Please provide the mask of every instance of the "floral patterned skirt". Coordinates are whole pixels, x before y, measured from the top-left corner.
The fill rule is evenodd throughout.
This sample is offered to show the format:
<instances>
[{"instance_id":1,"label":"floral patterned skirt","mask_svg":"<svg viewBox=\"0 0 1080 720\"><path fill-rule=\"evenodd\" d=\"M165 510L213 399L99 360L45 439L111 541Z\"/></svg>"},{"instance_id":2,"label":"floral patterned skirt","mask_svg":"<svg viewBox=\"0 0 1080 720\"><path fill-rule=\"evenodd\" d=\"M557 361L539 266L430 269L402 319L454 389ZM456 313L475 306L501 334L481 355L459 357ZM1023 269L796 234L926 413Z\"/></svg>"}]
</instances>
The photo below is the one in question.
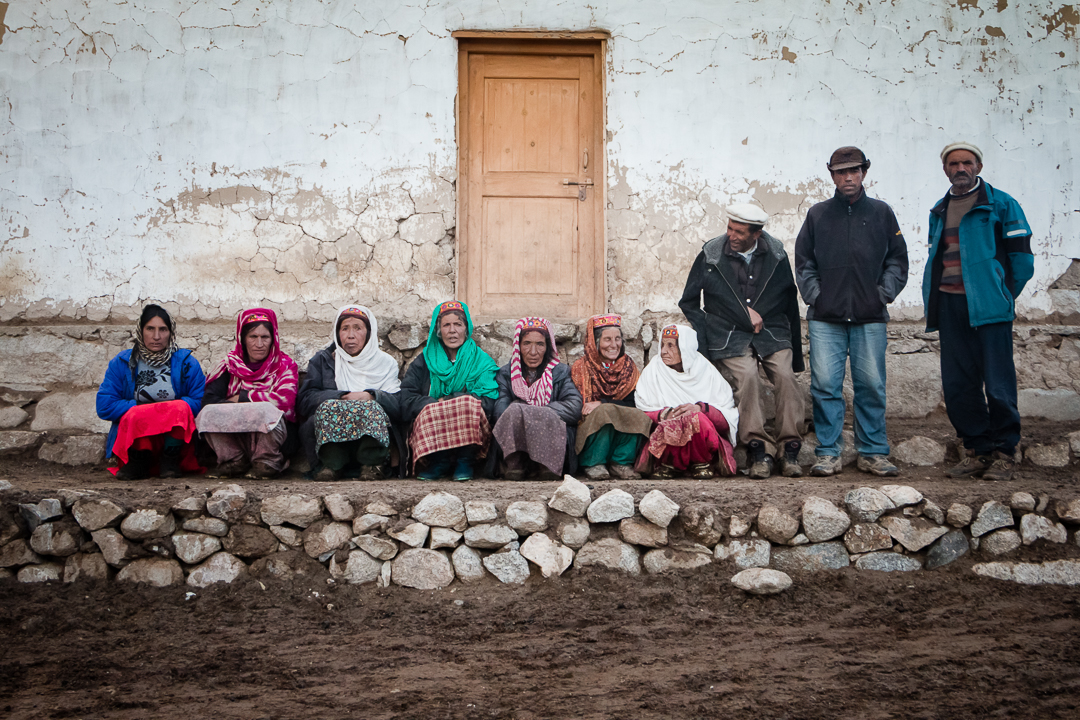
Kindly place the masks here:
<instances>
[{"instance_id":1,"label":"floral patterned skirt","mask_svg":"<svg viewBox=\"0 0 1080 720\"><path fill-rule=\"evenodd\" d=\"M329 400L320 404L315 413L314 422L316 441L316 453L324 444L357 440L367 436L373 438L383 447L388 447L390 440L390 420L384 409L375 401L353 400Z\"/></svg>"}]
</instances>

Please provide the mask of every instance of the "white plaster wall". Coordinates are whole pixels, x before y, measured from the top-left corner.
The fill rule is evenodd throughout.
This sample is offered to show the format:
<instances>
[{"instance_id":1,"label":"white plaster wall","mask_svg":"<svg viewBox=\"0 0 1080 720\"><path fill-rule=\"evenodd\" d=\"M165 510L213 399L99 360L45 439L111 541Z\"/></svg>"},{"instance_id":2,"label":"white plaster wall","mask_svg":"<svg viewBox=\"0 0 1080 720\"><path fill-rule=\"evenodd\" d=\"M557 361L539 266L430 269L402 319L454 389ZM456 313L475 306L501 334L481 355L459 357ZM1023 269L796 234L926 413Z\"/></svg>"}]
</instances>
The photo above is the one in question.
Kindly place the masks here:
<instances>
[{"instance_id":1,"label":"white plaster wall","mask_svg":"<svg viewBox=\"0 0 1080 720\"><path fill-rule=\"evenodd\" d=\"M268 302L290 320L326 319L339 304L360 299L390 318L422 319L432 304L452 294L454 281L456 44L449 34L457 29L603 29L611 32L607 73L609 296L613 310L672 312L688 268L702 241L723 231L722 205L749 195L777 216L768 229L791 245L808 206L832 194L824 163L835 146L857 143L871 157L870 192L892 203L910 244L912 276L893 316L917 319L928 209L947 187L936 155L947 141L967 137L986 151L985 178L1020 199L1035 231L1036 277L1020 300L1021 313L1035 320L1054 310L1047 288L1080 254L1076 107L1080 84L1075 5L989 0L906 2L655 2L531 3L519 0L408 3L238 0L228 2L19 0L8 3L0 52L0 321L62 317L97 321L129 317L147 299L165 300L186 317L229 318L242 306Z\"/></svg>"}]
</instances>

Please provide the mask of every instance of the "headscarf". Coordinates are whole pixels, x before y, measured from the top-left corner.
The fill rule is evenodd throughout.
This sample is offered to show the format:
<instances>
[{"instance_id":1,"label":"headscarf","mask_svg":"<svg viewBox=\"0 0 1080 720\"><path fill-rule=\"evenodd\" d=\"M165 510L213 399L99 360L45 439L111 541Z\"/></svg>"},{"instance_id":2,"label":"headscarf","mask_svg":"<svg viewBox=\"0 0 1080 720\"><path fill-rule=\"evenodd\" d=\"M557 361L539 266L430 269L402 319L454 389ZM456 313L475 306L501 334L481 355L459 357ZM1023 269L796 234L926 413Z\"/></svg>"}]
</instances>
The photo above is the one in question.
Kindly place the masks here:
<instances>
[{"instance_id":1,"label":"headscarf","mask_svg":"<svg viewBox=\"0 0 1080 720\"><path fill-rule=\"evenodd\" d=\"M352 392L360 392L368 390L380 390L390 393L396 393L400 389L399 368L397 361L379 347L377 319L367 307L359 305L347 305L338 310L332 330L332 341L335 348L335 380L337 389ZM357 356L352 356L341 347L338 336L340 324L343 316L361 317L367 320L369 334L365 345Z\"/></svg>"},{"instance_id":2,"label":"headscarf","mask_svg":"<svg viewBox=\"0 0 1080 720\"><path fill-rule=\"evenodd\" d=\"M617 327L621 330L621 317L617 315L597 315L587 321L584 339L584 357L575 362L571 369L572 379L582 395L584 402L590 402L606 398L623 399L634 390L639 376L639 372L633 360L626 354L624 345L617 360L609 362L600 355L596 343L594 330L609 327Z\"/></svg>"},{"instance_id":3,"label":"headscarf","mask_svg":"<svg viewBox=\"0 0 1080 720\"><path fill-rule=\"evenodd\" d=\"M230 350L208 379L208 384L226 373L230 375L227 396L231 397L243 390L247 391L250 400L254 402L270 402L282 411L287 421L296 421L295 404L298 385L298 367L294 360L280 349L278 322L275 311L264 308L256 308L242 311L237 317L234 349ZM268 356L258 366L247 362L243 341L244 330L249 324L265 322L271 325L272 343Z\"/></svg>"},{"instance_id":4,"label":"headscarf","mask_svg":"<svg viewBox=\"0 0 1080 720\"><path fill-rule=\"evenodd\" d=\"M635 396L635 402L638 408L647 412L655 411L688 403L704 402L720 411L728 421L730 442L735 445L739 413L735 406L732 389L712 363L698 352L697 332L685 325L671 325L663 328L661 337L676 337L682 358L683 371L679 372L665 364L658 353L641 373Z\"/></svg>"},{"instance_id":5,"label":"headscarf","mask_svg":"<svg viewBox=\"0 0 1080 720\"><path fill-rule=\"evenodd\" d=\"M550 402L553 390L552 370L560 361L554 341L554 334L551 324L545 319L537 317L527 317L518 321L515 328L510 366L511 385L514 395L531 405L546 406ZM520 349L520 340L522 335L531 331L538 331L544 334L548 345L548 355L550 359L540 370L540 377L529 386L522 373L522 361Z\"/></svg>"},{"instance_id":6,"label":"headscarf","mask_svg":"<svg viewBox=\"0 0 1080 720\"><path fill-rule=\"evenodd\" d=\"M169 343L165 349L155 352L149 351L145 346L142 335L143 329L141 316L136 322L134 337L134 344L133 361L141 360L152 367L160 367L170 363L173 353L177 350L175 324L171 317L167 317L170 334ZM160 317L158 314L151 317Z\"/></svg>"},{"instance_id":7,"label":"headscarf","mask_svg":"<svg viewBox=\"0 0 1080 720\"><path fill-rule=\"evenodd\" d=\"M422 354L430 374L430 397L438 398L461 392L468 392L482 397L495 398L499 394L495 377L498 367L493 359L479 347L471 337L474 327L467 305L459 301L449 301L441 304L433 310L428 340ZM464 344L457 349L455 361L451 362L438 334L438 326L441 315L456 310L464 315L467 327L467 335Z\"/></svg>"}]
</instances>

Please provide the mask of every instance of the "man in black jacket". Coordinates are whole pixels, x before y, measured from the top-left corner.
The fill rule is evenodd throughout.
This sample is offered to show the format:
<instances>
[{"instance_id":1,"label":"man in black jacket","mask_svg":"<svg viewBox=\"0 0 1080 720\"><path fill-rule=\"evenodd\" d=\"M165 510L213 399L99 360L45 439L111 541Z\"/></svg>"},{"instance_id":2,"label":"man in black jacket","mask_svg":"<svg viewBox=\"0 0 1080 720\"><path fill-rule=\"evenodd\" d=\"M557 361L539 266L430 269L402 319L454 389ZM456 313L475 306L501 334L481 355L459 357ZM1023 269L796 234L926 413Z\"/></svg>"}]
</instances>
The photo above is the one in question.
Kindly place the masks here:
<instances>
[{"instance_id":1,"label":"man in black jacket","mask_svg":"<svg viewBox=\"0 0 1080 720\"><path fill-rule=\"evenodd\" d=\"M800 427L805 417L803 394L793 374L804 370L796 289L787 254L780 242L762 230L768 215L752 204L734 204L727 207L728 232L707 242L691 268L679 306L697 333L700 351L711 359L732 386L739 412L738 441L747 446L750 478L768 478L772 473L775 455L782 448L780 463L783 476L796 477L803 475L797 459L801 445ZM759 363L773 385L776 402L774 437L765 431Z\"/></svg>"},{"instance_id":2,"label":"man in black jacket","mask_svg":"<svg viewBox=\"0 0 1080 720\"><path fill-rule=\"evenodd\" d=\"M827 476L839 473L845 405L842 393L846 362L850 355L854 396L854 430L859 470L881 476L896 476L899 470L888 458L890 450L885 428L886 388L885 364L887 308L906 284L908 268L906 245L892 209L885 202L867 197L862 184L870 163L860 149L848 146L836 149L827 165L837 189L832 199L812 206L798 235L795 248L796 279L808 312L813 417L818 444L812 475Z\"/></svg>"}]
</instances>

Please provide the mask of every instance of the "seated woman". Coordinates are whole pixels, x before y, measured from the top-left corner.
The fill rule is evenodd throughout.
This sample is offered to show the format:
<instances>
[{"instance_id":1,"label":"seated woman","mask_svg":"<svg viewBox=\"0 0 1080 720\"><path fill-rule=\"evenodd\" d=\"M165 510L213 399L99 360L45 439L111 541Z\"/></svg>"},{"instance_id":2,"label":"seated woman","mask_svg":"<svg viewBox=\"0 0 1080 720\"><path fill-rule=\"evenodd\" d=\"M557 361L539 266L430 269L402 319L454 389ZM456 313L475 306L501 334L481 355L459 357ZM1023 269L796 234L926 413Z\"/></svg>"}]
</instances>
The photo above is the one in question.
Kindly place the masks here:
<instances>
[{"instance_id":1,"label":"seated woman","mask_svg":"<svg viewBox=\"0 0 1080 720\"><path fill-rule=\"evenodd\" d=\"M541 480L558 480L562 472L571 473L576 472L576 456L574 452L577 425L581 418L582 398L571 379L569 367L560 362L551 325L544 318L528 317L518 321L514 334L511 361L499 370L496 376L499 394L494 413L496 420L493 435L500 451L491 454L492 460L502 453L506 467L504 477L508 480L521 480L536 465Z\"/></svg>"},{"instance_id":2,"label":"seated woman","mask_svg":"<svg viewBox=\"0 0 1080 720\"><path fill-rule=\"evenodd\" d=\"M654 458L657 465L650 476L655 479L668 479L687 472L695 479L708 479L714 476L709 464L717 456L720 475L732 476L736 469L733 451L737 431L738 415L731 388L714 366L698 352L697 333L688 326L670 325L662 329L659 356L651 360L639 378L635 398L637 406L657 425L639 459L638 468L647 473Z\"/></svg>"},{"instance_id":3,"label":"seated woman","mask_svg":"<svg viewBox=\"0 0 1080 720\"><path fill-rule=\"evenodd\" d=\"M394 394L400 389L399 368L395 359L379 348L377 319L367 307L350 304L338 310L330 345L316 353L311 359L297 398L297 408L306 418L300 429L301 440L316 481L331 481L340 478L349 465L359 466L361 480L375 480L385 476L390 458L390 440L393 435L399 450L399 458L403 459L401 438L392 424L390 416L396 406Z\"/></svg>"},{"instance_id":4,"label":"seated woman","mask_svg":"<svg viewBox=\"0 0 1080 720\"><path fill-rule=\"evenodd\" d=\"M134 347L121 352L111 360L96 398L98 417L112 422L105 451L120 461L115 477L126 480L144 479L156 473L163 478L178 478L183 471L198 472L202 470L195 458L192 438L196 429L195 416L201 408L206 377L190 350L178 348L175 341L175 327L167 310L152 303L143 309L134 334Z\"/></svg>"},{"instance_id":5,"label":"seated woman","mask_svg":"<svg viewBox=\"0 0 1080 720\"><path fill-rule=\"evenodd\" d=\"M491 435L489 419L494 410L497 387L495 379L497 364L472 340L473 324L467 306L460 301L448 301L434 308L427 344L421 355L416 357L403 378L398 398L401 421L412 423L409 441L414 463L420 462L423 468L418 477L424 480L436 480L451 473L454 481L467 481L473 477L475 459L486 457Z\"/></svg>"},{"instance_id":6,"label":"seated woman","mask_svg":"<svg viewBox=\"0 0 1080 720\"><path fill-rule=\"evenodd\" d=\"M639 372L633 360L625 354L620 317L616 315L602 315L589 318L584 335L584 356L572 366L572 377L583 398L582 420L578 429L575 447L579 462L588 478L595 480L609 479L610 475L604 464L610 464L610 472L620 479L635 479L640 477L631 466L635 460L640 442L649 437L652 423L646 415L635 407L634 394Z\"/></svg>"},{"instance_id":7,"label":"seated woman","mask_svg":"<svg viewBox=\"0 0 1080 720\"><path fill-rule=\"evenodd\" d=\"M290 434L295 435L295 405L298 386L298 365L280 349L276 314L271 309L258 308L240 312L237 319L236 343L207 380L203 409L196 418L198 429L216 454L218 465L211 476L227 478L243 474L251 469L251 477L262 479L274 478L288 466L285 444Z\"/></svg>"}]
</instances>

